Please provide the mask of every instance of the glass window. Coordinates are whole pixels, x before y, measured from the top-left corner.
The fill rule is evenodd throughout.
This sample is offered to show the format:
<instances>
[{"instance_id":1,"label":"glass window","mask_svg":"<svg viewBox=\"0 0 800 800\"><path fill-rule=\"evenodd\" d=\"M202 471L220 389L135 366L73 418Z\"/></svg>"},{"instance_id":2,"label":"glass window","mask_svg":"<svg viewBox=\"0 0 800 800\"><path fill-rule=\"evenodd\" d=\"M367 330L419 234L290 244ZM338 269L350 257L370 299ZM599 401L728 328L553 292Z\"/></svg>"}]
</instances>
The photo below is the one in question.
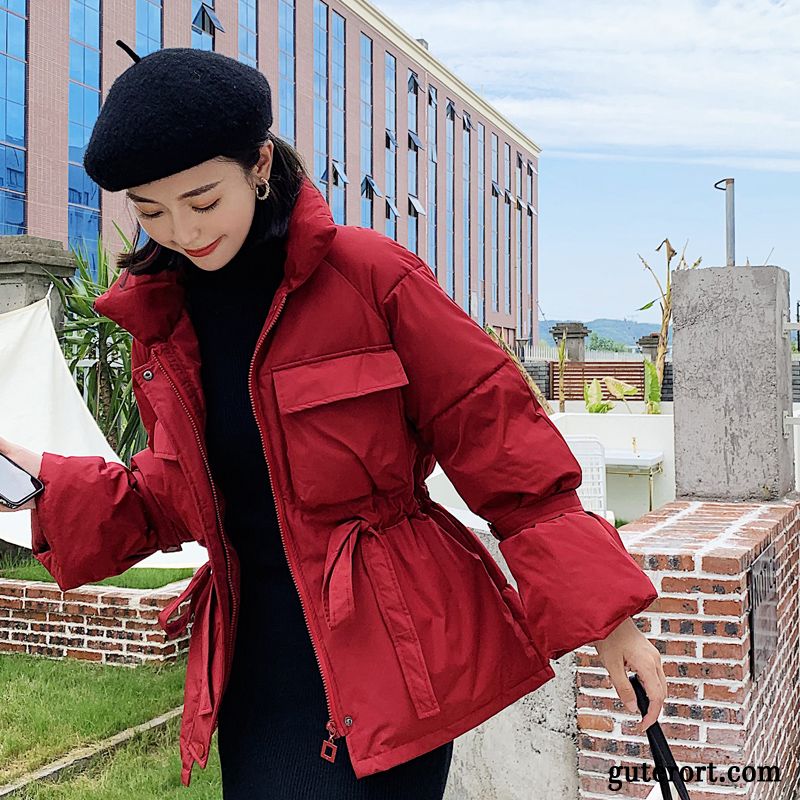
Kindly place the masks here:
<instances>
[{"instance_id":1,"label":"glass window","mask_svg":"<svg viewBox=\"0 0 800 800\"><path fill-rule=\"evenodd\" d=\"M362 32L360 36L360 168L365 180L373 175L373 43L371 38ZM374 227L374 191L370 190L361 193L361 227Z\"/></svg>"},{"instance_id":2,"label":"glass window","mask_svg":"<svg viewBox=\"0 0 800 800\"><path fill-rule=\"evenodd\" d=\"M253 67L257 67L257 9L256 0L239 0L238 11L238 40L239 60Z\"/></svg>"},{"instance_id":3,"label":"glass window","mask_svg":"<svg viewBox=\"0 0 800 800\"><path fill-rule=\"evenodd\" d=\"M296 147L296 64L295 41L295 16L296 12L294 0L279 0L278 9L279 17L278 21L279 31L279 134L292 145Z\"/></svg>"},{"instance_id":4,"label":"glass window","mask_svg":"<svg viewBox=\"0 0 800 800\"><path fill-rule=\"evenodd\" d=\"M485 269L486 265L485 254L485 190L485 127L482 123L478 123L478 146L477 150L478 162L478 207L477 211L478 227L478 313L478 321L482 328L485 324L485 305L486 301L485 290Z\"/></svg>"},{"instance_id":5,"label":"glass window","mask_svg":"<svg viewBox=\"0 0 800 800\"><path fill-rule=\"evenodd\" d=\"M136 52L142 57L161 49L163 41L162 28L162 0L136 0Z\"/></svg>"},{"instance_id":6,"label":"glass window","mask_svg":"<svg viewBox=\"0 0 800 800\"><path fill-rule=\"evenodd\" d=\"M97 248L100 226L100 189L86 174L82 162L86 147L99 112L100 102L99 79L99 54L100 31L99 0L70 0L70 54L68 98L68 237L71 248L85 253L93 277L97 277Z\"/></svg>"},{"instance_id":7,"label":"glass window","mask_svg":"<svg viewBox=\"0 0 800 800\"><path fill-rule=\"evenodd\" d=\"M331 66L332 74L331 89L332 157L346 173L346 85L345 74L346 52L346 30L344 17L333 10L331 16ZM331 189L331 205L334 221L338 224L346 225L346 187L345 182L334 180ZM333 172L335 179L337 171Z\"/></svg>"},{"instance_id":8,"label":"glass window","mask_svg":"<svg viewBox=\"0 0 800 800\"><path fill-rule=\"evenodd\" d=\"M454 141L455 131L454 120L455 116L453 102L449 99L446 104L445 119L446 152L445 161L446 168L445 191L445 205L446 227L445 237L446 253L446 290L450 297L455 299L455 288L454 284L455 276L455 252L454 195L455 190L454 163Z\"/></svg>"},{"instance_id":9,"label":"glass window","mask_svg":"<svg viewBox=\"0 0 800 800\"><path fill-rule=\"evenodd\" d=\"M462 129L462 248L463 270L463 284L464 288L462 300L462 306L467 314L476 314L475 310L472 306L473 291L472 286L471 239L471 131L469 125Z\"/></svg>"},{"instance_id":10,"label":"glass window","mask_svg":"<svg viewBox=\"0 0 800 800\"><path fill-rule=\"evenodd\" d=\"M314 177L320 190L325 198L330 201L327 178L329 149L328 140L328 5L320 0L314 0L314 29L313 33L314 49Z\"/></svg>"},{"instance_id":11,"label":"glass window","mask_svg":"<svg viewBox=\"0 0 800 800\"><path fill-rule=\"evenodd\" d=\"M427 125L428 163L428 218L427 222L428 252L427 262L432 271L437 275L438 267L438 202L437 198L438 186L438 163L437 147L438 125L438 89L430 84L428 88Z\"/></svg>"},{"instance_id":12,"label":"glass window","mask_svg":"<svg viewBox=\"0 0 800 800\"><path fill-rule=\"evenodd\" d=\"M385 196L386 203L385 224L385 235L397 240L397 223L398 211L396 206L397 194L396 184L397 162L396 136L392 147L392 139L388 132L396 132L397 126L397 111L396 58L388 50L385 54L384 66L385 102L385 114L387 131L387 140L385 155L386 189Z\"/></svg>"}]
</instances>

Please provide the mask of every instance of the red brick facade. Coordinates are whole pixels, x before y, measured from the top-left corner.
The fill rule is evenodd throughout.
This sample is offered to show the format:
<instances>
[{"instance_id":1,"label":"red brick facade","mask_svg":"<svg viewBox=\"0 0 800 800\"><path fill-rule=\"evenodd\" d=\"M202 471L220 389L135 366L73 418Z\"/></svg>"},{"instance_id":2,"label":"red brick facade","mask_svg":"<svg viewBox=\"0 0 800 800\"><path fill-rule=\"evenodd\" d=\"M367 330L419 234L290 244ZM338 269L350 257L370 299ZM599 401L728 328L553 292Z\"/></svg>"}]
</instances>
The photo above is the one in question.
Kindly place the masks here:
<instances>
[{"instance_id":1,"label":"red brick facade","mask_svg":"<svg viewBox=\"0 0 800 800\"><path fill-rule=\"evenodd\" d=\"M188 634L169 641L157 621L159 611L185 587L188 579L157 590L124 589L104 586L87 586L63 592L53 583L21 581L0 578L0 653L18 652L55 658L71 657L103 663L134 665L149 661L171 661L181 652L188 649Z\"/></svg>"},{"instance_id":2,"label":"red brick facade","mask_svg":"<svg viewBox=\"0 0 800 800\"><path fill-rule=\"evenodd\" d=\"M660 598L637 619L641 629L662 654L669 694L659 721L679 766L715 764L717 776L733 764L737 767L779 765L781 782L686 783L693 800L717 800L740 797L774 800L793 797L798 783L797 754L800 732L796 711L800 697L798 678L798 505L789 502L776 504L673 501L620 529L623 541L660 591ZM621 704L593 647L576 650L580 798L647 797L655 782L624 783L618 792L608 788L611 765L639 765L652 760L646 736L632 733L634 718ZM777 650L755 680L751 677L748 570L755 557L771 542L774 548L777 584Z\"/></svg>"}]
</instances>

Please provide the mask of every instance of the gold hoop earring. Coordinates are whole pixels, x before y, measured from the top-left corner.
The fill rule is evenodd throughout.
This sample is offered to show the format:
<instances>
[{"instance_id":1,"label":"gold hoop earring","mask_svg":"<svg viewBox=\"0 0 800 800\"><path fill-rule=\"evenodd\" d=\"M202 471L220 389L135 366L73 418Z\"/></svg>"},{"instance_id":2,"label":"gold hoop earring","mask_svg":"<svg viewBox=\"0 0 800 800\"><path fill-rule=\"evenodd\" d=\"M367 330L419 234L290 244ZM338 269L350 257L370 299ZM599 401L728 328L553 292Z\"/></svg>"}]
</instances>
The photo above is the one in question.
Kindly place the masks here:
<instances>
[{"instance_id":1,"label":"gold hoop earring","mask_svg":"<svg viewBox=\"0 0 800 800\"><path fill-rule=\"evenodd\" d=\"M264 181L263 183L256 187L255 193L258 200L266 200L270 193L270 185L268 181ZM263 188L264 189L263 194L258 191Z\"/></svg>"}]
</instances>

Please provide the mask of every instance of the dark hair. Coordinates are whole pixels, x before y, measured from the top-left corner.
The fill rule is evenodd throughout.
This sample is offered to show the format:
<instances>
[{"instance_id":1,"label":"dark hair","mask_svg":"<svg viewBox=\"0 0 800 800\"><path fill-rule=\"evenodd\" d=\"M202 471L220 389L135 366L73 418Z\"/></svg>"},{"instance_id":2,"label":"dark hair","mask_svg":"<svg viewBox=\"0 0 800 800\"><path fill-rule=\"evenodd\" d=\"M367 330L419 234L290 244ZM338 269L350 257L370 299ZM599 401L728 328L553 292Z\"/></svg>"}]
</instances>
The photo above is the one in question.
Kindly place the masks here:
<instances>
[{"instance_id":1,"label":"dark hair","mask_svg":"<svg viewBox=\"0 0 800 800\"><path fill-rule=\"evenodd\" d=\"M284 238L287 232L292 212L304 179L308 174L301 154L286 141L268 131L264 140L246 149L222 153L213 160L229 161L239 164L248 181L252 175L251 169L259 162L261 146L270 139L273 143L273 158L269 181L270 193L265 201L256 201L253 224L242 248ZM131 250L117 255L116 266L133 274L151 274L171 270L179 270L186 257L177 251L163 247L151 238L139 249L139 242L145 232L138 221Z\"/></svg>"}]
</instances>

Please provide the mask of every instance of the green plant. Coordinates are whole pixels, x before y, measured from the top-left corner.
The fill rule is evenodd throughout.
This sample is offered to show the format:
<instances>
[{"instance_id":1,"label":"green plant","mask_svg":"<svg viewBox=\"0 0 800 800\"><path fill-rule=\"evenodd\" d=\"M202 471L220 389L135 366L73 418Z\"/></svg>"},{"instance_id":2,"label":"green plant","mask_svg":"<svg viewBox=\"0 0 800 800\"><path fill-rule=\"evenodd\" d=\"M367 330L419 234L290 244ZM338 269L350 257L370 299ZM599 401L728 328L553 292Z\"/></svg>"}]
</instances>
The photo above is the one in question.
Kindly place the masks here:
<instances>
[{"instance_id":1,"label":"green plant","mask_svg":"<svg viewBox=\"0 0 800 800\"><path fill-rule=\"evenodd\" d=\"M119 275L102 243L102 237L97 238L97 279L92 276L88 257L83 249L73 251L77 266L77 273L70 278L64 279L48 273L60 296L65 312L65 321L59 340L70 368L93 416L110 446L124 463L129 465L131 456L146 446L146 432L141 422L132 389L130 366L131 338L129 333L93 309L92 302L110 287ZM128 251L133 246L115 222L114 225Z\"/></svg>"},{"instance_id":2,"label":"green plant","mask_svg":"<svg viewBox=\"0 0 800 800\"><path fill-rule=\"evenodd\" d=\"M656 367L654 363L646 357L644 361L645 375L645 382L644 395L646 410L646 414L660 414L661 391L661 387Z\"/></svg>"},{"instance_id":3,"label":"green plant","mask_svg":"<svg viewBox=\"0 0 800 800\"><path fill-rule=\"evenodd\" d=\"M637 254L645 269L651 273L658 287L659 296L637 310L641 311L650 309L658 300L660 305L662 316L655 362L657 383L659 387L659 403L660 401L660 387L663 382L664 365L667 347L669 327L671 319L671 292L672 288L671 275L671 260L678 254L666 237L656 249L657 253L665 244L666 266L666 280L663 288L655 273L648 263L641 255ZM688 245L687 241L675 270L698 268L702 261L701 256L690 266L685 258L685 250ZM649 399L650 395L646 391L646 413L661 413L651 403Z\"/></svg>"},{"instance_id":4,"label":"green plant","mask_svg":"<svg viewBox=\"0 0 800 800\"><path fill-rule=\"evenodd\" d=\"M606 413L613 408L614 403L607 400L603 400L602 393L602 388L598 378L594 378L591 382L584 382L584 399L587 412L592 413Z\"/></svg>"},{"instance_id":5,"label":"green plant","mask_svg":"<svg viewBox=\"0 0 800 800\"><path fill-rule=\"evenodd\" d=\"M559 413L565 413L565 386L564 382L565 378L566 350L566 329L562 329L562 336L557 348L558 356L558 387Z\"/></svg>"}]
</instances>

